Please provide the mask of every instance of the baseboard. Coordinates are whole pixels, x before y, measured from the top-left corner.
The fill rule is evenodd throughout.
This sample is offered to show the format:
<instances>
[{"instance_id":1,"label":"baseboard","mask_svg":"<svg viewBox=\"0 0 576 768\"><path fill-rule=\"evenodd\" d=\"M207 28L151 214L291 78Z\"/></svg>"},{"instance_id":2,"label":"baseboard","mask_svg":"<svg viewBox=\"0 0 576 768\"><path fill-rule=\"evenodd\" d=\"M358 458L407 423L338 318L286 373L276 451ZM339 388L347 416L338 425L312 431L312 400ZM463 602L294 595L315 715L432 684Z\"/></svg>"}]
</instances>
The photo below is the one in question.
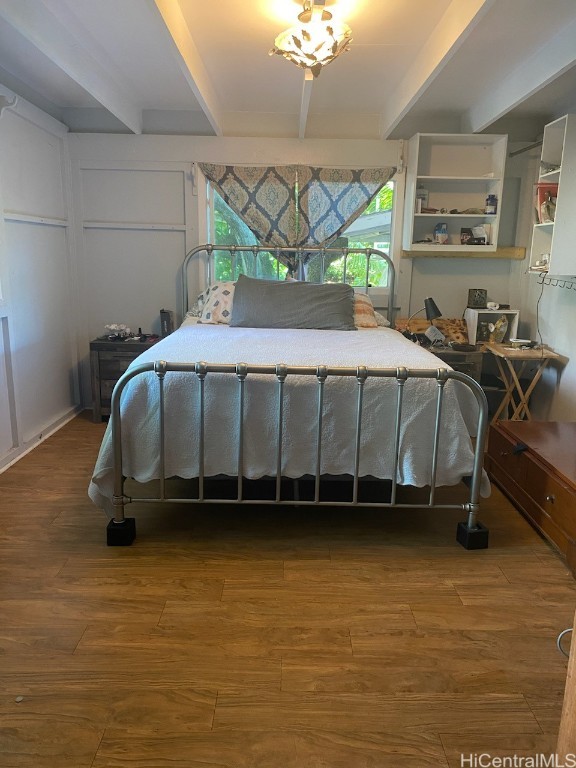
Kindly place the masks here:
<instances>
[{"instance_id":1,"label":"baseboard","mask_svg":"<svg viewBox=\"0 0 576 768\"><path fill-rule=\"evenodd\" d=\"M74 418L84 409L80 406L77 406L58 419L46 428L40 432L33 438L22 445L11 449L4 457L0 458L0 474L4 472L30 452Z\"/></svg>"}]
</instances>

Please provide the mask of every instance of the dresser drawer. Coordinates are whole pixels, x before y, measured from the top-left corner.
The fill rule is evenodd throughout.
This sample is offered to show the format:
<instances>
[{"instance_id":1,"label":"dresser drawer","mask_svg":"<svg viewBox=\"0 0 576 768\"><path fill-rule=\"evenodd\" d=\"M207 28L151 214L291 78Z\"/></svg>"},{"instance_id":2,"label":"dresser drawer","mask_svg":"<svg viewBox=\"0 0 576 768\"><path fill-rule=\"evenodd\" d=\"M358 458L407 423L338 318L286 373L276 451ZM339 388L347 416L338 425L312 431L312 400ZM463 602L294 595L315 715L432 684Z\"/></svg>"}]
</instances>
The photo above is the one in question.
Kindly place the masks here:
<instances>
[{"instance_id":1,"label":"dresser drawer","mask_svg":"<svg viewBox=\"0 0 576 768\"><path fill-rule=\"evenodd\" d=\"M500 433L492 429L489 431L489 440L488 453L490 460L510 477L520 485L523 485L526 477L527 468L526 455L522 452L513 452L519 444L510 440Z\"/></svg>"},{"instance_id":2,"label":"dresser drawer","mask_svg":"<svg viewBox=\"0 0 576 768\"><path fill-rule=\"evenodd\" d=\"M572 489L564 484L557 478L550 475L549 471L527 454L526 458L526 474L524 485L526 492L538 507L557 524L560 529L571 539L576 539L576 497Z\"/></svg>"},{"instance_id":3,"label":"dresser drawer","mask_svg":"<svg viewBox=\"0 0 576 768\"><path fill-rule=\"evenodd\" d=\"M112 392L117 380L102 380L100 383L100 396L102 401L106 401L109 405L111 400Z\"/></svg>"},{"instance_id":4,"label":"dresser drawer","mask_svg":"<svg viewBox=\"0 0 576 768\"><path fill-rule=\"evenodd\" d=\"M127 369L134 360L137 355L132 353L123 354L115 352L100 352L99 357L99 370L101 379L110 379L119 378Z\"/></svg>"}]
</instances>

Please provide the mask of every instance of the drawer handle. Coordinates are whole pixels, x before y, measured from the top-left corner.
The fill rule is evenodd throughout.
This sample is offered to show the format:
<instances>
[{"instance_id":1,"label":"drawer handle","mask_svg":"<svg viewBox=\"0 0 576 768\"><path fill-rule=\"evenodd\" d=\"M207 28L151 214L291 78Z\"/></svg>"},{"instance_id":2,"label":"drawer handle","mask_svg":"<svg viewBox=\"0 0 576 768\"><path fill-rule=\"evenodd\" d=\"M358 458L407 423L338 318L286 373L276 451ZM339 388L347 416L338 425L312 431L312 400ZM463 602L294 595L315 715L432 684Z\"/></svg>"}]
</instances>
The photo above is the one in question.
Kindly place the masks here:
<instances>
[{"instance_id":1,"label":"drawer handle","mask_svg":"<svg viewBox=\"0 0 576 768\"><path fill-rule=\"evenodd\" d=\"M550 494L546 496L545 499L547 502L554 503L555 501L555 496L554 494Z\"/></svg>"}]
</instances>

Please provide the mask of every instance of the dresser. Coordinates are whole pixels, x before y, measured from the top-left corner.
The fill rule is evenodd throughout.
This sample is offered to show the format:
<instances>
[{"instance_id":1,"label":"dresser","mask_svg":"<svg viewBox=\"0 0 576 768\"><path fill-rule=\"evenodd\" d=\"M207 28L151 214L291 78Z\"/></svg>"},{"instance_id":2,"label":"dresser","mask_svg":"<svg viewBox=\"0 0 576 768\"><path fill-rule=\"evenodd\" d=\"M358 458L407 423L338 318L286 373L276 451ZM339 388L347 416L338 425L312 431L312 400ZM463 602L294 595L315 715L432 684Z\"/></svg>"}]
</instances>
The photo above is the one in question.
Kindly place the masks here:
<instances>
[{"instance_id":1,"label":"dresser","mask_svg":"<svg viewBox=\"0 0 576 768\"><path fill-rule=\"evenodd\" d=\"M488 448L485 460L485 467L491 479L510 499L519 511L564 555L571 570L576 572L576 422L501 421L490 425Z\"/></svg>"},{"instance_id":2,"label":"dresser","mask_svg":"<svg viewBox=\"0 0 576 768\"><path fill-rule=\"evenodd\" d=\"M158 341L158 336L142 341L138 341L130 339L122 341L111 341L106 338L100 338L90 342L91 381L92 387L93 409L93 418L94 422L100 422L103 416L110 416L111 397L114 386L122 374L126 371L129 366L144 350L148 349Z\"/></svg>"}]
</instances>

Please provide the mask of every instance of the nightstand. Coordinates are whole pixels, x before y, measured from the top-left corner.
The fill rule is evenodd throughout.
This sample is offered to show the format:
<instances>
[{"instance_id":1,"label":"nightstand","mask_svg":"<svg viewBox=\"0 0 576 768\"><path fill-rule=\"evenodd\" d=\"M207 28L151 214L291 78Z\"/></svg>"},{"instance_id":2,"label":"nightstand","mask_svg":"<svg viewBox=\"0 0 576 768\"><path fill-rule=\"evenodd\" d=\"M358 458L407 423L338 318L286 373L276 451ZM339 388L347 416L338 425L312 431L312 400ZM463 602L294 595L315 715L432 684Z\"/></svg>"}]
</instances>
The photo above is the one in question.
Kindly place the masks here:
<instances>
[{"instance_id":1,"label":"nightstand","mask_svg":"<svg viewBox=\"0 0 576 768\"><path fill-rule=\"evenodd\" d=\"M427 349L449 365L455 370L467 374L478 382L480 382L482 368L483 352L477 349L470 351L458 351L450 347L430 346Z\"/></svg>"},{"instance_id":2,"label":"nightstand","mask_svg":"<svg viewBox=\"0 0 576 768\"><path fill-rule=\"evenodd\" d=\"M111 395L116 382L129 366L142 352L155 344L160 339L156 338L144 341L127 340L123 341L111 341L106 338L99 338L90 342L91 377L93 405L93 418L94 422L100 422L103 416L110 416Z\"/></svg>"}]
</instances>

